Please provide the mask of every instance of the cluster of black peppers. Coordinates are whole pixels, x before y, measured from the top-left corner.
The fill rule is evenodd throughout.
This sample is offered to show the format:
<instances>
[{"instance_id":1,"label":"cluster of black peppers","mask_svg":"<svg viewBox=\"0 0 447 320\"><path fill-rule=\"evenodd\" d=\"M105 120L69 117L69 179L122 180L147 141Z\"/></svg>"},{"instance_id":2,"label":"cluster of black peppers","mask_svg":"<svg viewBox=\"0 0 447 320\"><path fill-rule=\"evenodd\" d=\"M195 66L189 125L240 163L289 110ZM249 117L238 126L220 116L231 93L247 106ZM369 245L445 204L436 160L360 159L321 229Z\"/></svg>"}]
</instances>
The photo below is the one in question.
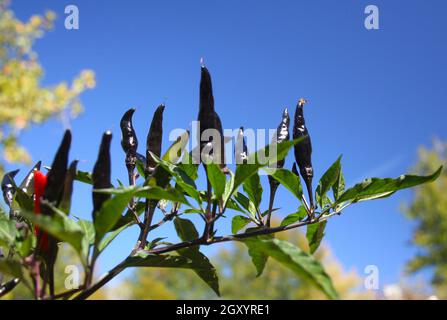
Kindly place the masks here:
<instances>
[{"instance_id":1,"label":"cluster of black peppers","mask_svg":"<svg viewBox=\"0 0 447 320\"><path fill-rule=\"evenodd\" d=\"M120 124L122 134L121 145L125 155L125 163L128 173L129 185L135 186L138 175L137 167L141 165L146 183L152 177L156 176L158 187L166 188L170 179L158 175L156 158L161 156L164 105L159 105L154 113L146 141L146 154L142 155L138 153L138 139L131 120L136 109L130 109L123 114ZM50 216L54 216L54 206L69 214L73 182L77 176L77 160L68 164L72 135L68 129L64 135L44 182L39 182L43 192L40 198L34 197L35 213ZM220 165L222 172L227 173L224 148L225 141L221 120L215 109L211 77L207 67L201 66L200 97L198 120L200 127L198 141L201 156L206 148L213 151L211 155ZM50 295L54 296L54 267L58 251L58 240L45 232L36 232L38 245L28 260L38 297L44 297L48 283ZM311 159L312 148L308 131L306 127L303 112L305 100L300 99L296 107L293 130L293 139L302 138L295 146L295 162L293 166L293 172L298 175L297 165L308 190L311 214L314 210L312 187L313 170ZM41 165L39 161L17 188L14 178L18 171L13 171L5 174L1 185L5 202L11 209L11 215L19 224L22 218L14 212L12 202L16 192L24 192L30 197L36 194L34 186ZM110 148L112 137L111 131L103 133L97 159L91 175L91 181L94 190L111 187L111 163ZM146 198L143 222L139 221L139 212L133 199L128 207L134 214L136 220L141 229L137 248L144 248L155 210L160 201ZM214 234L215 209L211 210L211 185L208 178L207 194L208 198L206 211L204 237L209 240ZM273 142L280 143L290 139L290 117L287 108L283 111L281 122L277 129L277 134ZM247 163L248 151L245 143L243 127L241 127L236 140L236 163ZM94 221L103 204L110 198L111 194L92 192L93 208L92 217ZM275 194L280 183L269 175L270 195L269 210L265 224L269 227ZM220 135L220 141L214 141L212 136L208 139L202 140L202 134L209 129L216 130ZM12 290L18 281L14 279L2 287L3 292ZM276 162L276 168L284 168L285 160ZM44 236L45 246L40 245ZM203 165L207 174L207 166ZM43 278L43 286L39 283Z\"/></svg>"},{"instance_id":2,"label":"cluster of black peppers","mask_svg":"<svg viewBox=\"0 0 447 320\"><path fill-rule=\"evenodd\" d=\"M162 131L164 105L160 105L155 111L147 138L146 149L146 158L137 152L138 140L132 123L132 119L135 109L130 109L122 116L121 123L122 138L121 144L126 156L125 161L128 172L130 185L135 185L135 181L138 174L135 170L138 161L145 165L144 171L146 182L154 173L156 163L151 154L161 157ZM226 165L224 148L225 142L221 120L215 109L211 76L209 70L203 65L201 69L200 94L198 121L200 128L198 137L198 143L200 155L199 163L203 160L202 155L212 150L211 155L220 165L222 172L229 173ZM293 129L293 139L299 139L294 150L296 163L293 164L293 171L297 176L296 162L298 165L299 171L304 181L308 191L310 205L308 205L309 215L313 215L314 205L312 191L313 168L311 158L312 149L310 137L304 120L303 108L306 102L304 99L300 99L297 104L295 113ZM144 220L140 225L142 229L139 239L139 248L144 248L147 236L158 201L147 199ZM290 118L287 107L283 112L281 122L277 129L277 133L273 142L280 143L290 139ZM241 164L247 162L248 152L244 137L243 127L241 127L236 140L236 163ZM206 211L204 236L208 239L214 234L213 225L215 218L215 211L210 208L212 201L208 198ZM271 215L276 191L280 183L269 175L270 195L269 209L266 220L266 225L270 226ZM210 129L215 130L219 135L219 141L213 141L215 136L204 137L203 133ZM207 195L211 197L211 185L207 177ZM285 163L284 159L277 162L276 167L283 168ZM132 201L129 209L135 209ZM205 171L208 177L206 164L204 165Z\"/></svg>"}]
</instances>

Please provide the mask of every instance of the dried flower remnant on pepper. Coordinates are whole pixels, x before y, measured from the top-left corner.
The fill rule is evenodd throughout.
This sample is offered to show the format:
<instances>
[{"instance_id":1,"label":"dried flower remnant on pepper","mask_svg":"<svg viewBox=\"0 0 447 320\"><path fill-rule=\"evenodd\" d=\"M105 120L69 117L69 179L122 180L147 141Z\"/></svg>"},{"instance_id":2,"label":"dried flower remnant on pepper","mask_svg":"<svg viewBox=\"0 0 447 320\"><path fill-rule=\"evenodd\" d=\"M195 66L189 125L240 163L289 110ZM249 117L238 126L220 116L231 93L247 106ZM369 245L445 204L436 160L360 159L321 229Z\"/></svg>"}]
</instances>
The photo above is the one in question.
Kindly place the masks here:
<instances>
[{"instance_id":1,"label":"dried flower remnant on pepper","mask_svg":"<svg viewBox=\"0 0 447 320\"><path fill-rule=\"evenodd\" d=\"M311 209L312 211L314 208L313 196L312 189L313 170L311 157L312 155L312 148L311 139L307 128L305 123L305 119L304 115L303 108L307 101L304 99L300 99L296 107L295 115L294 119L293 136L294 139L301 138L301 139L294 147L294 151L295 159L299 169L301 175L306 185L308 193Z\"/></svg>"}]
</instances>

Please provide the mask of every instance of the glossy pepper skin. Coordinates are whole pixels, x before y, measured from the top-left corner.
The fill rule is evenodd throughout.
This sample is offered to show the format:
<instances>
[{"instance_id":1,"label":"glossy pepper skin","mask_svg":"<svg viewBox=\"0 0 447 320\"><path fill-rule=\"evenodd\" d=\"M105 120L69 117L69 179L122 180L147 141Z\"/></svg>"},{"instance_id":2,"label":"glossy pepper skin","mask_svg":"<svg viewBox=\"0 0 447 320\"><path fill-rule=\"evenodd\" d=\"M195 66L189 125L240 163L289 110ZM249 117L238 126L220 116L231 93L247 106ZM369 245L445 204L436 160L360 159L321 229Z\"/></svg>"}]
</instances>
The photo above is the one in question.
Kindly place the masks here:
<instances>
[{"instance_id":1,"label":"glossy pepper skin","mask_svg":"<svg viewBox=\"0 0 447 320\"><path fill-rule=\"evenodd\" d=\"M120 126L122 134L121 143L122 148L126 155L126 161L125 159L126 167L133 172L134 168L135 170L137 156L138 140L135 131L133 127L132 119L135 109L130 109L125 112L120 122Z\"/></svg>"},{"instance_id":2,"label":"glossy pepper skin","mask_svg":"<svg viewBox=\"0 0 447 320\"><path fill-rule=\"evenodd\" d=\"M290 127L290 118L289 113L287 108L285 108L283 112L281 121L277 128L277 131L275 139L277 144L282 143L280 142L288 141L290 138L289 125ZM276 167L279 168L283 168L285 163L285 159L282 159L276 163Z\"/></svg>"},{"instance_id":3,"label":"glossy pepper skin","mask_svg":"<svg viewBox=\"0 0 447 320\"><path fill-rule=\"evenodd\" d=\"M110 147L112 138L112 134L109 130L103 134L99 150L97 159L93 169L92 175L93 185L93 189L102 189L111 187L111 166ZM110 195L100 193L92 192L93 208L93 220L95 220L97 212L100 210L104 202L110 198Z\"/></svg>"},{"instance_id":4,"label":"glossy pepper skin","mask_svg":"<svg viewBox=\"0 0 447 320\"><path fill-rule=\"evenodd\" d=\"M36 171L34 174L34 187L35 191L34 196L34 212L37 216L41 214L41 200L44 194L47 183L47 177L40 171ZM39 252L47 252L48 248L48 234L40 230L38 226L34 226L35 234L38 239L37 245Z\"/></svg>"},{"instance_id":5,"label":"glossy pepper skin","mask_svg":"<svg viewBox=\"0 0 447 320\"><path fill-rule=\"evenodd\" d=\"M132 119L135 109L131 108L132 109L127 110L123 116L120 122L120 126L122 133L121 145L123 150L126 154L129 153L135 156L137 151L138 145L138 140L135 131L133 127Z\"/></svg>"},{"instance_id":6,"label":"glossy pepper skin","mask_svg":"<svg viewBox=\"0 0 447 320\"><path fill-rule=\"evenodd\" d=\"M242 164L246 164L248 160L248 150L244 136L244 128L240 126L236 140L235 153L236 163L237 165Z\"/></svg>"},{"instance_id":7,"label":"glossy pepper skin","mask_svg":"<svg viewBox=\"0 0 447 320\"><path fill-rule=\"evenodd\" d=\"M314 175L311 156L312 156L312 148L311 139L308 130L306 126L304 115L303 108L306 102L304 99L300 99L296 107L295 115L294 119L293 136L294 139L300 138L303 139L294 146L294 153L296 162L298 165L299 171L306 185L308 192L311 209L315 208L314 207L312 187L312 180Z\"/></svg>"},{"instance_id":8,"label":"glossy pepper skin","mask_svg":"<svg viewBox=\"0 0 447 320\"><path fill-rule=\"evenodd\" d=\"M28 173L20 185L20 189L30 196L34 193L34 175L35 171L40 170L41 166L41 161L38 161L34 166Z\"/></svg>"},{"instance_id":9,"label":"glossy pepper skin","mask_svg":"<svg viewBox=\"0 0 447 320\"><path fill-rule=\"evenodd\" d=\"M16 192L16 188L14 178L19 171L20 170L15 170L5 174L2 180L1 184L1 188L3 193L3 197L5 202L8 206L9 207L11 207L15 192Z\"/></svg>"},{"instance_id":10,"label":"glossy pepper skin","mask_svg":"<svg viewBox=\"0 0 447 320\"><path fill-rule=\"evenodd\" d=\"M146 167L147 175L152 173L156 167L156 163L150 154L151 152L158 157L162 156L161 153L163 130L163 114L165 107L163 104L158 106L153 115L149 131L147 136L146 145Z\"/></svg>"},{"instance_id":11,"label":"glossy pepper skin","mask_svg":"<svg viewBox=\"0 0 447 320\"><path fill-rule=\"evenodd\" d=\"M290 134L289 130L290 124L290 118L289 113L286 107L283 112L280 124L278 125L276 135L273 142L278 144L282 142L290 140ZM271 213L273 209L274 199L276 193L277 187L278 189L280 183L271 176L269 175L268 177L270 189L269 211L267 216L266 221L267 226L270 226ZM276 162L276 168L281 169L283 168L285 163L285 159Z\"/></svg>"},{"instance_id":12,"label":"glossy pepper skin","mask_svg":"<svg viewBox=\"0 0 447 320\"><path fill-rule=\"evenodd\" d=\"M224 172L228 171L225 162L224 139L222 124L219 116L215 110L211 76L208 70L204 65L201 68L200 95L198 121L200 124L200 135L198 138L198 143L200 146L200 154L201 156L204 148L211 143L214 146L213 151L213 156L217 157L217 160ZM201 139L203 133L209 129L214 129L220 134L220 141L214 142L212 137L203 141ZM215 152L219 149L219 153ZM200 162L202 160L200 156Z\"/></svg>"}]
</instances>

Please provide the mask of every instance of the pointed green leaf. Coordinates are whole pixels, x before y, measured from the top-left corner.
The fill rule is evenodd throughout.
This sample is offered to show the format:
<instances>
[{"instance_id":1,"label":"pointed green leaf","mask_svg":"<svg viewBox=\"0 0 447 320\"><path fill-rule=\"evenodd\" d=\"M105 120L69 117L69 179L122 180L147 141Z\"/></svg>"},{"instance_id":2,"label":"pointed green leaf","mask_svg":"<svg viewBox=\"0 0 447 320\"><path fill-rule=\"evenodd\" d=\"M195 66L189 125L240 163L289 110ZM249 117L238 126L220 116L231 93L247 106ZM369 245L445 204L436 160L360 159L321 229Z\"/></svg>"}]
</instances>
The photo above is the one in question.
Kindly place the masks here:
<instances>
[{"instance_id":1,"label":"pointed green leaf","mask_svg":"<svg viewBox=\"0 0 447 320\"><path fill-rule=\"evenodd\" d=\"M281 221L281 226L286 226L294 223L299 221L303 219L307 216L307 212L304 206L300 206L297 212L295 213L290 214L284 218L282 222Z\"/></svg>"},{"instance_id":2,"label":"pointed green leaf","mask_svg":"<svg viewBox=\"0 0 447 320\"><path fill-rule=\"evenodd\" d=\"M249 224L252 220L246 217L238 215L237 215L233 217L232 222L232 233L235 234L245 227L248 223Z\"/></svg>"},{"instance_id":3,"label":"pointed green leaf","mask_svg":"<svg viewBox=\"0 0 447 320\"><path fill-rule=\"evenodd\" d=\"M325 229L327 221L324 221L320 222L307 225L307 228L306 237L308 241L311 255L312 254L317 250L325 234Z\"/></svg>"},{"instance_id":4,"label":"pointed green leaf","mask_svg":"<svg viewBox=\"0 0 447 320\"><path fill-rule=\"evenodd\" d=\"M213 191L217 199L221 200L225 190L226 180L225 174L222 171L219 166L214 163L209 163L211 164L206 165L207 171L207 177L213 189Z\"/></svg>"},{"instance_id":5,"label":"pointed green leaf","mask_svg":"<svg viewBox=\"0 0 447 320\"><path fill-rule=\"evenodd\" d=\"M271 168L266 168L266 172L268 173L288 190L300 201L302 201L302 196L303 192L299 176L295 175L292 171L283 168L277 169L272 170Z\"/></svg>"},{"instance_id":6,"label":"pointed green leaf","mask_svg":"<svg viewBox=\"0 0 447 320\"><path fill-rule=\"evenodd\" d=\"M442 170L442 165L438 170L431 175L426 176L408 175L402 175L399 177L394 179L390 178L374 178L366 179L362 182L347 190L341 195L337 201L337 203L348 201L356 202L381 198L386 197L399 190L409 188L436 180L439 176Z\"/></svg>"},{"instance_id":7,"label":"pointed green leaf","mask_svg":"<svg viewBox=\"0 0 447 320\"><path fill-rule=\"evenodd\" d=\"M243 184L243 189L248 196L251 201L254 205L257 210L258 210L262 199L262 193L263 191L259 175L256 171L255 173L245 180Z\"/></svg>"},{"instance_id":8,"label":"pointed green leaf","mask_svg":"<svg viewBox=\"0 0 447 320\"><path fill-rule=\"evenodd\" d=\"M242 241L259 252L263 252L270 257L276 260L291 270L303 279L314 285L327 295L328 298L333 299L337 299L338 295L334 287L331 279L325 271L322 265L314 257L288 242L277 239L269 239L249 238Z\"/></svg>"},{"instance_id":9,"label":"pointed green leaf","mask_svg":"<svg viewBox=\"0 0 447 320\"><path fill-rule=\"evenodd\" d=\"M323 175L320 180L316 190L316 201L320 204L320 208L325 208L323 203L325 199L326 193L333 187L340 175L341 165L341 155Z\"/></svg>"}]
</instances>

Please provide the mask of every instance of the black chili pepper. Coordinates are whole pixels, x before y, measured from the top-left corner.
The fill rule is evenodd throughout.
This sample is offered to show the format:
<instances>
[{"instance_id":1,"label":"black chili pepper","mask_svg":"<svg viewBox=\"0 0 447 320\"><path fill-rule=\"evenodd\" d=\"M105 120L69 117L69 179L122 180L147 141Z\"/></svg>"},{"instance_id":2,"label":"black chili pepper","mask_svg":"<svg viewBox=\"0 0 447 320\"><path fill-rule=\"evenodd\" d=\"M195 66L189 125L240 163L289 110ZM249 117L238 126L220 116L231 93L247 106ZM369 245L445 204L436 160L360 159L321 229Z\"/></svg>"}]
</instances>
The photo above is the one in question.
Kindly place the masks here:
<instances>
[{"instance_id":1,"label":"black chili pepper","mask_svg":"<svg viewBox=\"0 0 447 320\"><path fill-rule=\"evenodd\" d=\"M20 170L15 170L4 174L1 184L1 188L3 193L3 197L6 204L11 208L14 196L14 195L16 191L16 184L14 180L14 178L19 171Z\"/></svg>"},{"instance_id":2,"label":"black chili pepper","mask_svg":"<svg viewBox=\"0 0 447 320\"><path fill-rule=\"evenodd\" d=\"M290 124L290 118L289 113L287 108L285 108L282 115L282 119L277 129L276 135L272 142L278 144L285 141L288 141L290 138L289 128ZM270 189L269 210L266 219L266 226L270 226L271 215L273 208L275 195L278 187L279 187L279 182L269 175L268 177ZM284 167L285 159L282 159L276 163L276 168L280 169Z\"/></svg>"},{"instance_id":3,"label":"black chili pepper","mask_svg":"<svg viewBox=\"0 0 447 320\"><path fill-rule=\"evenodd\" d=\"M71 162L67 172L66 175L64 183L63 191L61 195L61 199L59 202L59 208L68 215L70 211L72 192L73 194L73 183L75 179L76 176L78 160L76 160Z\"/></svg>"},{"instance_id":4,"label":"black chili pepper","mask_svg":"<svg viewBox=\"0 0 447 320\"><path fill-rule=\"evenodd\" d=\"M124 114L120 122L120 126L122 134L121 140L121 144L122 148L125 153L125 163L128 173L128 179L130 187L136 185L136 177L135 170L137 161L137 157L138 141L135 131L133 127L132 119L135 109L131 108ZM132 210L135 206L133 198L129 204L129 208Z\"/></svg>"},{"instance_id":5,"label":"black chili pepper","mask_svg":"<svg viewBox=\"0 0 447 320\"><path fill-rule=\"evenodd\" d=\"M1 284L0 282L0 296L1 298L4 294L5 295L11 291L20 283L20 279L19 278L15 278L11 280L4 284Z\"/></svg>"},{"instance_id":6,"label":"black chili pepper","mask_svg":"<svg viewBox=\"0 0 447 320\"><path fill-rule=\"evenodd\" d=\"M222 169L226 174L228 170L225 163L225 153L224 148L225 142L223 132L222 124L219 116L215 110L211 76L208 70L205 66L201 66L200 96L198 120L200 127L198 139L198 144L200 145L200 157L201 155L204 148L212 143L213 149L213 156L215 157L214 161L220 164ZM202 141L202 134L209 129L216 130L220 137L220 141L214 142L212 136L207 140Z\"/></svg>"},{"instance_id":7,"label":"black chili pepper","mask_svg":"<svg viewBox=\"0 0 447 320\"><path fill-rule=\"evenodd\" d=\"M47 174L47 182L44 195L44 199L57 205L56 201L60 200L61 192L62 192L66 174L67 170L68 160L68 155L71 144L72 136L70 130L66 130L62 141L56 154L52 164L51 168ZM42 213L49 212L53 212L51 211L43 210Z\"/></svg>"},{"instance_id":8,"label":"black chili pepper","mask_svg":"<svg viewBox=\"0 0 447 320\"><path fill-rule=\"evenodd\" d=\"M248 159L248 151L246 143L244 136L244 128L240 126L236 140L235 153L236 163L237 165L242 164L246 164Z\"/></svg>"},{"instance_id":9,"label":"black chili pepper","mask_svg":"<svg viewBox=\"0 0 447 320\"><path fill-rule=\"evenodd\" d=\"M103 134L99 150L97 159L93 169L92 175L93 185L93 189L100 189L109 188L112 186L111 181L111 164L110 149L112 134L109 130ZM93 220L95 220L97 214L100 210L104 202L110 198L110 195L101 193L94 192L92 193L93 205Z\"/></svg>"},{"instance_id":10,"label":"black chili pepper","mask_svg":"<svg viewBox=\"0 0 447 320\"><path fill-rule=\"evenodd\" d=\"M68 158L72 137L70 130L66 130L61 143L54 158L51 168L46 176L46 182L44 194L42 198L47 201L57 206L61 198L67 170ZM41 254L45 261L45 268L44 278L49 285L50 295L54 295L54 263L55 265L58 249L58 240L48 234L41 232L38 237L37 243L40 243L44 240L39 238L44 237L47 244L44 252L37 252L37 254ZM41 203L41 213L47 215L53 215L54 213L45 203Z\"/></svg>"},{"instance_id":11,"label":"black chili pepper","mask_svg":"<svg viewBox=\"0 0 447 320\"><path fill-rule=\"evenodd\" d=\"M138 140L134 128L133 129L132 117L135 111L136 110L132 108L127 111L123 116L120 122L120 126L122 133L121 145L125 153L136 157L136 154L138 146Z\"/></svg>"},{"instance_id":12,"label":"black chili pepper","mask_svg":"<svg viewBox=\"0 0 447 320\"><path fill-rule=\"evenodd\" d=\"M148 180L150 175L157 175L157 171L156 169L157 165L151 154L151 153L158 157L161 157L161 152L163 129L163 113L165 108L164 104L158 106L153 116L147 137L146 148L146 177ZM144 248L150 228L155 210L159 201L155 200L146 199L145 208L143 227L140 232L139 239L139 247ZM168 177L164 177L161 182L157 180L157 184L162 183L164 188L168 181Z\"/></svg>"},{"instance_id":13,"label":"black chili pepper","mask_svg":"<svg viewBox=\"0 0 447 320\"><path fill-rule=\"evenodd\" d=\"M133 129L132 117L136 109L129 109L123 116L120 122L120 126L122 134L121 143L122 148L126 155L125 162L128 171L129 179L129 184L134 186L135 182L134 172L136 165L137 156L138 140L134 128Z\"/></svg>"},{"instance_id":14,"label":"black chili pepper","mask_svg":"<svg viewBox=\"0 0 447 320\"><path fill-rule=\"evenodd\" d=\"M165 104L159 105L153 115L150 128L147 136L146 151L146 166L147 174L151 174L156 167L156 163L150 154L151 152L158 157L162 156L161 155L161 151L163 130L163 114L165 107Z\"/></svg>"},{"instance_id":15,"label":"black chili pepper","mask_svg":"<svg viewBox=\"0 0 447 320\"><path fill-rule=\"evenodd\" d=\"M306 126L305 121L303 110L304 105L307 101L304 99L300 99L296 107L295 116L294 118L293 139L302 138L294 147L294 152L296 161L298 165L300 173L306 185L308 192L309 199L310 203L310 210L313 211L314 207L312 186L313 172L312 162L311 160L312 150L311 139L308 130Z\"/></svg>"},{"instance_id":16,"label":"black chili pepper","mask_svg":"<svg viewBox=\"0 0 447 320\"><path fill-rule=\"evenodd\" d=\"M20 185L20 189L30 196L35 193L34 192L34 173L39 170L40 170L41 166L41 161L38 161L28 173Z\"/></svg>"}]
</instances>

